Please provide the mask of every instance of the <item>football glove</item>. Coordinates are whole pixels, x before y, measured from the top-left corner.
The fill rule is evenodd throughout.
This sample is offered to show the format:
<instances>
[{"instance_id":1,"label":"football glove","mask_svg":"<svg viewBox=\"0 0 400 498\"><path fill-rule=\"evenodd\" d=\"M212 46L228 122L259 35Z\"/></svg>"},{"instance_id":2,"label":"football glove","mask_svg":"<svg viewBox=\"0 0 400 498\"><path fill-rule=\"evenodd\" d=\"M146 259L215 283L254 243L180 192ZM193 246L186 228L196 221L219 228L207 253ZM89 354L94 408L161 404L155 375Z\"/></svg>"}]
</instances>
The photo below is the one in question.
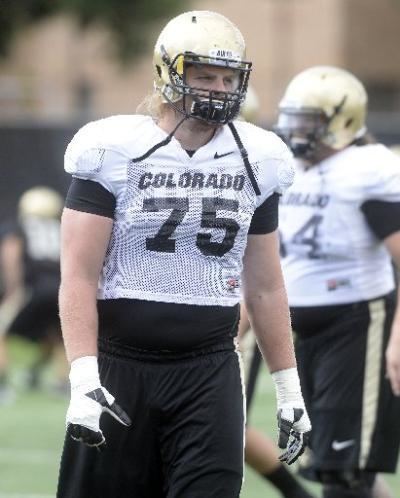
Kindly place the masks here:
<instances>
[{"instance_id":1,"label":"football glove","mask_svg":"<svg viewBox=\"0 0 400 498\"><path fill-rule=\"evenodd\" d=\"M272 373L272 377L275 383L277 399L278 438L278 446L285 451L279 457L280 461L291 464L297 460L304 451L308 441L308 432L311 431L311 424L305 406L301 391L299 378L296 367L283 370Z\"/></svg>"},{"instance_id":2,"label":"football glove","mask_svg":"<svg viewBox=\"0 0 400 498\"><path fill-rule=\"evenodd\" d=\"M71 398L66 417L66 424L67 432L75 441L80 441L89 446L95 447L100 451L104 450L106 446L105 438L100 428L100 417L103 412L107 412L112 416L120 423L127 427L131 425L131 421L129 417L121 407L115 402L115 398L101 385L98 371L97 358L94 356L86 356L74 360L71 364L70 376L71 390Z\"/></svg>"}]
</instances>

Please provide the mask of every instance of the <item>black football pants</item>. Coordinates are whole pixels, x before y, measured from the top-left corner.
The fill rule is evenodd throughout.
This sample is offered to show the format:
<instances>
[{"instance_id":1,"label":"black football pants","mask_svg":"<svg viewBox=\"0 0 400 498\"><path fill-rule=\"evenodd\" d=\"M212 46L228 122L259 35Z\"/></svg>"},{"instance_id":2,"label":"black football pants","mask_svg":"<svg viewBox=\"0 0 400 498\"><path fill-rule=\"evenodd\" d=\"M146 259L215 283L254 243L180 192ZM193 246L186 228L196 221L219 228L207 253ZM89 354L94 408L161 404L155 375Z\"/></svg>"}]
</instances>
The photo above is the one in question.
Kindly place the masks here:
<instances>
[{"instance_id":1,"label":"black football pants","mask_svg":"<svg viewBox=\"0 0 400 498\"><path fill-rule=\"evenodd\" d=\"M132 419L132 426L126 429L107 414L102 414L101 425L107 444L106 450L101 452L66 437L63 452L58 487L57 498L239 498L243 474L244 412L242 383L238 355L232 348L221 350L217 347L200 353L170 357L154 357L146 354L127 357L123 350L103 346L103 352L99 355L100 373L103 384Z\"/></svg>"}]
</instances>

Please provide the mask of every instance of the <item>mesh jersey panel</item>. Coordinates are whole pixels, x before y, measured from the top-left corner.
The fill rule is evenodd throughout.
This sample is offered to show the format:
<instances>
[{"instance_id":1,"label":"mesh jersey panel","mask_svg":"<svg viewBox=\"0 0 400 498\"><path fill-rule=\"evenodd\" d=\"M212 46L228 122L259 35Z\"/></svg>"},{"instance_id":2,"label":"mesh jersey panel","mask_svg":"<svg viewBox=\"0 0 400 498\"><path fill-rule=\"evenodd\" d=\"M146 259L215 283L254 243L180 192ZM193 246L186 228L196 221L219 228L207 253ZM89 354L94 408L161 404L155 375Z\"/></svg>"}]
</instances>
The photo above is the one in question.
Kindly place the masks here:
<instances>
[{"instance_id":1,"label":"mesh jersey panel","mask_svg":"<svg viewBox=\"0 0 400 498\"><path fill-rule=\"evenodd\" d=\"M103 274L102 298L125 297L193 304L210 304L231 305L238 301L242 256L255 203L251 185L246 179L244 168L240 165L231 169L233 173L223 173L227 167L205 173L184 166L174 167L129 163L128 168L127 192L122 203L117 206L112 238L107 254ZM225 177L228 186L232 180L232 188L216 189L206 185L208 181L222 182ZM169 178L169 186L157 186ZM240 189L234 190L235 180Z\"/></svg>"}]
</instances>

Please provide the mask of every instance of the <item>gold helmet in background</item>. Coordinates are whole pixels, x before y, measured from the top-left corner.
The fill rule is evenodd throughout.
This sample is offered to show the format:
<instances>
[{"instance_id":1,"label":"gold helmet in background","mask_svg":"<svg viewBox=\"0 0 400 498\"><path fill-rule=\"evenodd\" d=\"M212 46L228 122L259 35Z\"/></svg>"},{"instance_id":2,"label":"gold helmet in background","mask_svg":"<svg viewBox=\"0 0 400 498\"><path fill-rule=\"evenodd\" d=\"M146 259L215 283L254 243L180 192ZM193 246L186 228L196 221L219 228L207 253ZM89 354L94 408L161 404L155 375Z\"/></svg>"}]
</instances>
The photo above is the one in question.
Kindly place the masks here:
<instances>
[{"instance_id":1,"label":"gold helmet in background","mask_svg":"<svg viewBox=\"0 0 400 498\"><path fill-rule=\"evenodd\" d=\"M257 124L259 120L260 110L260 102L257 94L252 86L248 86L245 100L241 107L240 112L240 116L246 121L250 123Z\"/></svg>"},{"instance_id":2,"label":"gold helmet in background","mask_svg":"<svg viewBox=\"0 0 400 498\"><path fill-rule=\"evenodd\" d=\"M276 129L292 149L295 154L300 156L320 143L336 150L342 149L365 133L365 124L367 109L367 94L363 85L355 76L346 70L331 66L316 66L303 71L293 78L289 84L279 105L279 117Z\"/></svg>"},{"instance_id":3,"label":"gold helmet in background","mask_svg":"<svg viewBox=\"0 0 400 498\"><path fill-rule=\"evenodd\" d=\"M400 144L395 144L390 146L390 150L396 154L396 155L400 156Z\"/></svg>"},{"instance_id":4,"label":"gold helmet in background","mask_svg":"<svg viewBox=\"0 0 400 498\"><path fill-rule=\"evenodd\" d=\"M191 11L182 14L172 19L164 28L160 34L155 46L153 60L155 89L160 93L164 102L172 104L178 111L188 117L192 117L212 123L227 123L236 117L245 98L252 63L245 61L245 43L242 35L238 28L229 20L220 14L209 11ZM186 69L190 65L208 65L232 69L237 73L237 84L235 90L230 92L210 91L189 86L186 80ZM176 102L183 100L183 104L177 106Z\"/></svg>"},{"instance_id":5,"label":"gold helmet in background","mask_svg":"<svg viewBox=\"0 0 400 498\"><path fill-rule=\"evenodd\" d=\"M50 218L58 218L61 214L64 203L62 196L54 189L44 186L36 186L29 189L22 194L18 203L18 215L21 220L29 217Z\"/></svg>"}]
</instances>

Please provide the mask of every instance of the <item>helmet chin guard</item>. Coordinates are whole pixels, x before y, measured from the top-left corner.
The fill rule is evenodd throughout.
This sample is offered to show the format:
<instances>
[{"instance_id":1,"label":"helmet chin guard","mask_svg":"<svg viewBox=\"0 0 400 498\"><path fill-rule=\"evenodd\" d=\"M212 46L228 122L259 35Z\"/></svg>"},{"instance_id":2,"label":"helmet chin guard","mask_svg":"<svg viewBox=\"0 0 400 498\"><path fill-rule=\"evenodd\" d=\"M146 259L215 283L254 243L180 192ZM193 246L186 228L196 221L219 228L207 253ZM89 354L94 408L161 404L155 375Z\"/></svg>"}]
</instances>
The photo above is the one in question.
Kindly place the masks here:
<instances>
[{"instance_id":1,"label":"helmet chin guard","mask_svg":"<svg viewBox=\"0 0 400 498\"><path fill-rule=\"evenodd\" d=\"M238 103L233 103L226 101L221 101L213 99L211 94L209 100L202 100L193 102L190 112L190 116L210 123L223 124L230 122L238 115L240 104Z\"/></svg>"}]
</instances>

